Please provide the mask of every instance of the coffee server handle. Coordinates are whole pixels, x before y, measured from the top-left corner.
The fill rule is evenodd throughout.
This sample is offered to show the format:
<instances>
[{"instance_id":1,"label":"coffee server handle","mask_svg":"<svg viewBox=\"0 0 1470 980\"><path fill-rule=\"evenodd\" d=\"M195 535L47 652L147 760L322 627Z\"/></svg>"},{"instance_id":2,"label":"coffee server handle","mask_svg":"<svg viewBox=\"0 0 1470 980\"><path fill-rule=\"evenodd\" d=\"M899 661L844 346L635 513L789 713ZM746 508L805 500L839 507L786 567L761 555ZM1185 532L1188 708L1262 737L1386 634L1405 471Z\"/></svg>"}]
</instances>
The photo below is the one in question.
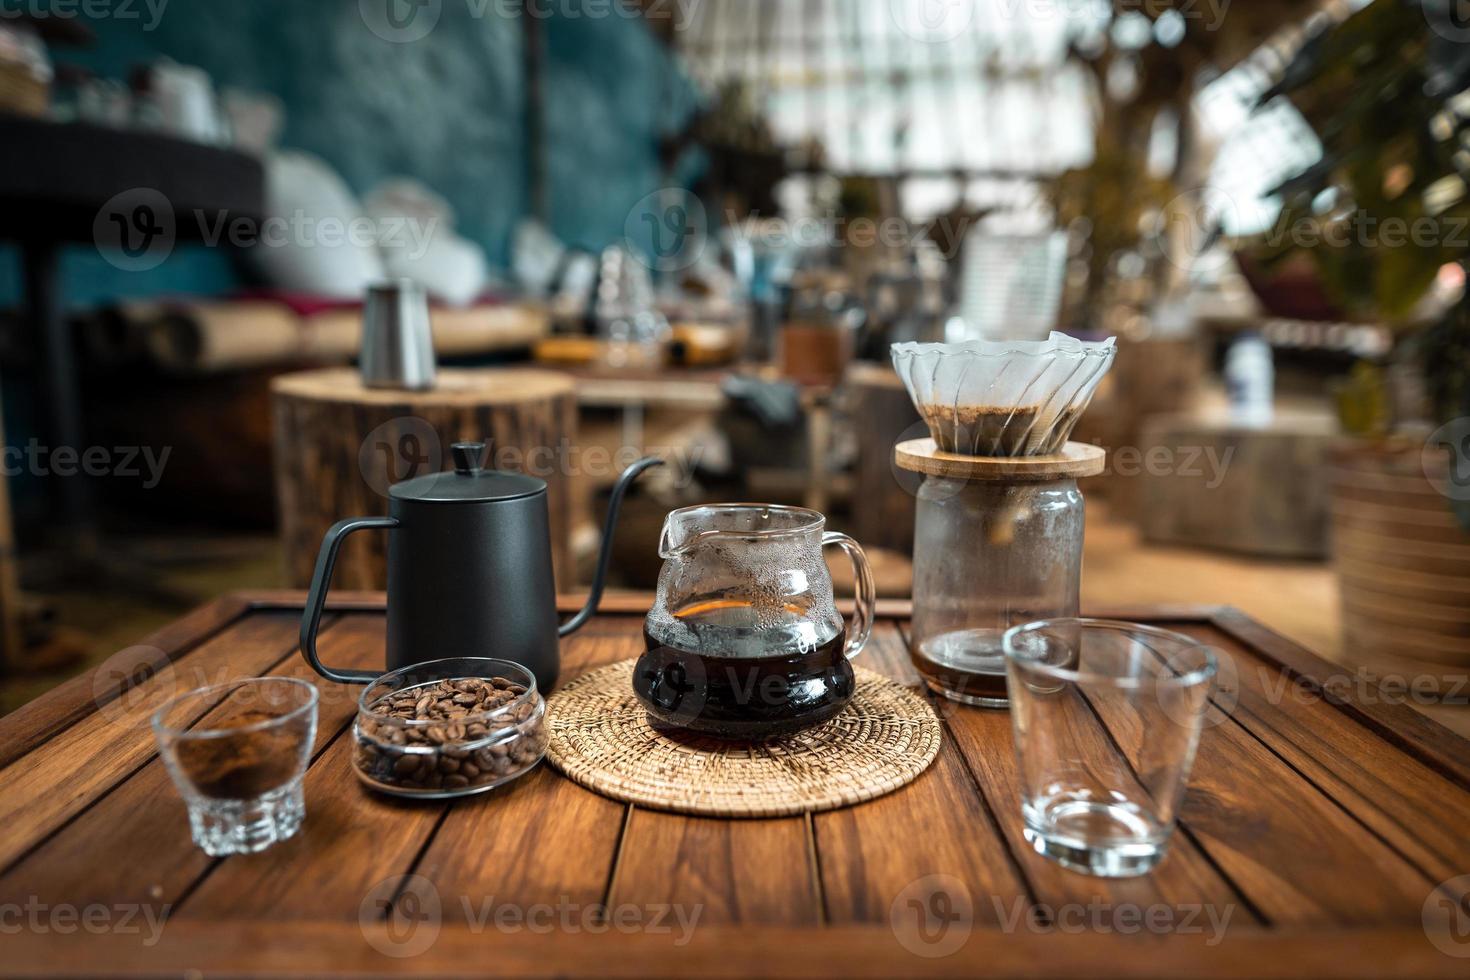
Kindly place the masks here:
<instances>
[{"instance_id":1,"label":"coffee server handle","mask_svg":"<svg viewBox=\"0 0 1470 980\"><path fill-rule=\"evenodd\" d=\"M357 684L371 683L381 672L362 670L337 670L323 665L319 659L316 643L326 598L335 564L343 541L352 532L367 529L388 529L398 526L398 521L391 517L344 518L329 528L322 542L305 606L300 633L300 648L305 659L314 670L326 679L340 683Z\"/></svg>"},{"instance_id":2,"label":"coffee server handle","mask_svg":"<svg viewBox=\"0 0 1470 980\"><path fill-rule=\"evenodd\" d=\"M876 588L872 572L865 554L855 540L849 536L838 532L826 532L822 539L823 546L835 545L845 552L853 565L855 582L855 603L854 612L848 631L845 654L849 658L855 657L864 647L870 635L874 621L876 600Z\"/></svg>"}]
</instances>

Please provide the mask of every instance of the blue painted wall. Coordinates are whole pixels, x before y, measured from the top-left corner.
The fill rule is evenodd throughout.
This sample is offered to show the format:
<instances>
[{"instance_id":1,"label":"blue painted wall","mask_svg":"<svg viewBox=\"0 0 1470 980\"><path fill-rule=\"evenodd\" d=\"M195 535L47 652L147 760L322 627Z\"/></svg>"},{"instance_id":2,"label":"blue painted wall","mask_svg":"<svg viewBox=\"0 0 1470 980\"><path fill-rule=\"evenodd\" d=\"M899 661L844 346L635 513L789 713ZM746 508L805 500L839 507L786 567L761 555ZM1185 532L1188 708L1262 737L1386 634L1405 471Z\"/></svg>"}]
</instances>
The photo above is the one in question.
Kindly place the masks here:
<instances>
[{"instance_id":1,"label":"blue painted wall","mask_svg":"<svg viewBox=\"0 0 1470 980\"><path fill-rule=\"evenodd\" d=\"M425 38L405 43L385 41L366 27L358 0L168 0L153 30L143 20L94 20L100 43L91 51L61 55L119 79L132 67L163 55L209 70L217 85L273 92L287 107L281 145L307 150L328 160L360 195L388 176L414 176L450 200L457 213L458 230L484 246L493 265L507 263L511 231L529 209L524 132L523 33L504 0L439 0L439 21ZM606 4L559 0L538 5L553 14L542 22L547 52L545 79L547 160L552 229L562 239L598 248L621 237L630 206L661 184L656 141L694 109L695 90L645 24L623 15L597 16ZM89 248L71 249L62 269L70 301L76 305L163 292L223 293L238 282L228 254L196 246L179 248L157 269L135 274L114 269ZM9 305L19 297L20 275L13 251L0 255L0 304Z\"/></svg>"}]
</instances>

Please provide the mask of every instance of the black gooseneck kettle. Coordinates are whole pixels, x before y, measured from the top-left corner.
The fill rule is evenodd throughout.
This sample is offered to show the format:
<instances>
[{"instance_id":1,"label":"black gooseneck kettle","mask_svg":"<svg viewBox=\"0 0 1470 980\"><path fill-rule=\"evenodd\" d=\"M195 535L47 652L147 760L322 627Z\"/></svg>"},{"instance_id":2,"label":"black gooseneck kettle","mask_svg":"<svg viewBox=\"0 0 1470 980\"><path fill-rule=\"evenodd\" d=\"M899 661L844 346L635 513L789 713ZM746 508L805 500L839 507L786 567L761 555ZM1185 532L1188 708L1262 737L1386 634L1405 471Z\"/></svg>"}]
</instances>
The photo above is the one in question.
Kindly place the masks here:
<instances>
[{"instance_id":1,"label":"black gooseneck kettle","mask_svg":"<svg viewBox=\"0 0 1470 980\"><path fill-rule=\"evenodd\" d=\"M324 678L341 683L370 683L380 672L329 668L320 662L315 644L334 565L343 540L356 530L390 530L387 552L387 670L447 657L488 656L513 661L531 669L542 692L550 692L559 674L559 639L581 627L594 613L601 598L618 511L626 490L640 473L663 460L646 456L629 466L616 482L609 502L600 554L587 604L567 622L558 625L552 567L546 482L528 475L481 468L485 443L456 443L451 448L456 469L403 481L390 487L389 517L351 517L335 523L325 534L315 568L300 630L300 648L309 665Z\"/></svg>"}]
</instances>

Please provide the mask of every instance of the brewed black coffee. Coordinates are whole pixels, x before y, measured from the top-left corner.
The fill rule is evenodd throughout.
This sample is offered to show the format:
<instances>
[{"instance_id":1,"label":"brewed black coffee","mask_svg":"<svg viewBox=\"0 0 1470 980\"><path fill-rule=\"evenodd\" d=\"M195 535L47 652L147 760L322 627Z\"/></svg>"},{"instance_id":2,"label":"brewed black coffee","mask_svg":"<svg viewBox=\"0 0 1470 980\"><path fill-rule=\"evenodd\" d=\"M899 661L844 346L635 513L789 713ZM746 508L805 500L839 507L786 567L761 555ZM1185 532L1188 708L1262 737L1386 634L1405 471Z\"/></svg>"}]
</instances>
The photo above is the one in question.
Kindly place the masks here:
<instances>
[{"instance_id":1,"label":"brewed black coffee","mask_svg":"<svg viewBox=\"0 0 1470 980\"><path fill-rule=\"evenodd\" d=\"M757 740L786 735L832 718L852 699L855 677L845 654L846 632L840 622L830 625L812 617L805 608L738 597L721 597L693 603L673 612L673 622L649 622L644 631L646 650L634 669L633 690L655 724L721 738Z\"/></svg>"}]
</instances>

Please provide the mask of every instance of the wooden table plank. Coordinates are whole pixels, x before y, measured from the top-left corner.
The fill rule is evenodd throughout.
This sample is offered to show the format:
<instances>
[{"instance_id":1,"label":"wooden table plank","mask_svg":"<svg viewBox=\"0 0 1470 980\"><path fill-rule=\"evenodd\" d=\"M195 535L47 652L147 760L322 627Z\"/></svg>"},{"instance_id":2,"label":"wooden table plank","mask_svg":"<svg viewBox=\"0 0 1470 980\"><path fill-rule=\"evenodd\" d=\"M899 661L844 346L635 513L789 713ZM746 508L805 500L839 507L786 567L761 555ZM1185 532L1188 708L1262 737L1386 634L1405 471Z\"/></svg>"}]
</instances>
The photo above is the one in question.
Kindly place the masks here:
<instances>
[{"instance_id":1,"label":"wooden table plank","mask_svg":"<svg viewBox=\"0 0 1470 980\"><path fill-rule=\"evenodd\" d=\"M0 785L7 787L0 799L0 825L7 829L0 841L0 869L5 867L131 774L155 753L149 715L170 697L190 689L264 671L293 651L300 618L284 614L268 614L246 618L236 627L212 638L177 663L170 663L120 698L107 702L0 771Z\"/></svg>"},{"instance_id":2,"label":"wooden table plank","mask_svg":"<svg viewBox=\"0 0 1470 980\"><path fill-rule=\"evenodd\" d=\"M161 910L172 908L216 863L191 842L182 801L161 759L156 757L20 861L0 879L0 901L35 897L45 902L112 905L136 903ZM328 623L321 633L322 652L348 667L367 666L381 658L382 618L374 615L350 614L345 620ZM322 693L315 753L319 753L354 716L356 698L336 695L328 689L339 687L317 682ZM271 675L317 680L316 676L294 650L270 670ZM119 857L148 854L147 873L141 873L136 861Z\"/></svg>"},{"instance_id":3,"label":"wooden table plank","mask_svg":"<svg viewBox=\"0 0 1470 980\"><path fill-rule=\"evenodd\" d=\"M753 926L699 927L683 946L679 930L536 933L526 929L502 932L446 923L433 932L431 948L417 956L389 956L404 940L384 927L325 921L241 922L226 930L213 923L171 923L155 946L143 946L143 936L115 932L63 934L29 931L7 938L2 970L16 975L91 976L105 963L107 972L125 976L254 974L289 977L341 975L414 977L528 976L648 978L790 976L989 978L1106 977L1208 980L1248 976L1361 978L1416 977L1463 980L1465 960L1441 954L1418 930L1375 929L1347 931L1234 930L1223 943L1210 932L1162 936L1093 932L971 930L961 950L951 956L923 958L900 945L888 928L853 926L820 930Z\"/></svg>"},{"instance_id":4,"label":"wooden table plank","mask_svg":"<svg viewBox=\"0 0 1470 980\"><path fill-rule=\"evenodd\" d=\"M608 902L609 909L645 909L668 904L703 924L766 924L817 925L821 922L820 902L810 850L809 822L803 817L729 820L651 811L634 807L625 833Z\"/></svg>"},{"instance_id":5,"label":"wooden table plank","mask_svg":"<svg viewBox=\"0 0 1470 980\"><path fill-rule=\"evenodd\" d=\"M1020 872L953 740L945 738L935 763L910 785L858 808L849 807L812 815L827 918L832 924L888 922L894 902L909 889L937 888L975 921L993 925L999 921L998 908L1010 908L1017 899L1029 898ZM902 636L892 620L880 621L860 659L864 665L909 686L922 690L922 684L910 661ZM958 887L939 879L921 882L930 876L944 876L962 883Z\"/></svg>"},{"instance_id":6,"label":"wooden table plank","mask_svg":"<svg viewBox=\"0 0 1470 980\"><path fill-rule=\"evenodd\" d=\"M1273 749L1268 735L1246 723L1255 719L1244 712L1222 713L1220 694L1210 709L1180 823L1201 842L1214 861L1236 882L1268 921L1279 923L1339 922L1344 923L1414 922L1420 920L1424 900L1437 880L1393 848L1354 810L1343 806ZM1245 699L1259 708L1265 704L1248 688L1261 683L1258 658L1218 629L1211 632L1195 628L1195 633L1210 642L1228 663L1221 675L1246 685ZM1354 868L1354 888L1342 888L1341 868Z\"/></svg>"},{"instance_id":7,"label":"wooden table plank","mask_svg":"<svg viewBox=\"0 0 1470 980\"><path fill-rule=\"evenodd\" d=\"M482 900L489 896L499 905L522 908L563 902L584 909L604 902L628 808L623 804L588 791L563 778L546 763L520 780L452 809L415 870L437 888L445 921L463 921L484 915ZM639 621L628 616L604 619L597 633L579 632L563 643L563 678L568 681L586 670L636 654L640 647Z\"/></svg>"},{"instance_id":8,"label":"wooden table plank","mask_svg":"<svg viewBox=\"0 0 1470 980\"><path fill-rule=\"evenodd\" d=\"M1412 708L1380 695L1370 699L1351 697L1345 699L1331 698L1337 707L1372 730L1390 744L1425 762L1451 778L1460 786L1470 787L1470 743ZM1339 668L1234 609L1226 608L1215 612L1211 618L1215 625L1282 666L1293 676L1304 678L1321 690L1326 685L1326 678L1340 672Z\"/></svg>"},{"instance_id":9,"label":"wooden table plank","mask_svg":"<svg viewBox=\"0 0 1470 980\"><path fill-rule=\"evenodd\" d=\"M1470 865L1470 791L1424 762L1397 751L1373 729L1360 723L1336 705L1322 691L1260 655L1219 627L1185 626L1185 631L1226 650L1235 661L1238 702L1230 712L1245 721L1245 726L1258 739L1432 879L1441 880L1463 873ZM1345 670L1337 676L1345 689L1357 693L1356 678Z\"/></svg>"}]
</instances>

